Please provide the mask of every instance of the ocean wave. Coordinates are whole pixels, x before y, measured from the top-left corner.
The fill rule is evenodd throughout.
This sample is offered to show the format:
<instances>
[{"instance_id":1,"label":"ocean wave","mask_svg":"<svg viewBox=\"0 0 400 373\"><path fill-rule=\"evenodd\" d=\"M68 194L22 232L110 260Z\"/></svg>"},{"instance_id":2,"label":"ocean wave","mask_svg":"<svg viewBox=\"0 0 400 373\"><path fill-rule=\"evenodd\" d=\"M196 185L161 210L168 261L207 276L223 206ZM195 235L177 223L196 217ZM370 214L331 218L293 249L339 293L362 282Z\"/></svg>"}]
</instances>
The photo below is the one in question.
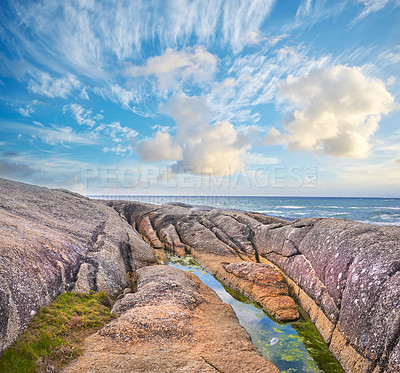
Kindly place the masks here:
<instances>
[{"instance_id":1,"label":"ocean wave","mask_svg":"<svg viewBox=\"0 0 400 373\"><path fill-rule=\"evenodd\" d=\"M322 209L339 209L348 208L343 206L329 205L323 205L321 206L313 206L313 208Z\"/></svg>"},{"instance_id":2,"label":"ocean wave","mask_svg":"<svg viewBox=\"0 0 400 373\"><path fill-rule=\"evenodd\" d=\"M379 222L368 220L357 220L358 222L370 224L375 225L381 225L379 226L387 225L391 225L400 226L400 221L396 222Z\"/></svg>"},{"instance_id":3,"label":"ocean wave","mask_svg":"<svg viewBox=\"0 0 400 373\"><path fill-rule=\"evenodd\" d=\"M373 209L389 210L400 210L400 207L369 207Z\"/></svg>"}]
</instances>

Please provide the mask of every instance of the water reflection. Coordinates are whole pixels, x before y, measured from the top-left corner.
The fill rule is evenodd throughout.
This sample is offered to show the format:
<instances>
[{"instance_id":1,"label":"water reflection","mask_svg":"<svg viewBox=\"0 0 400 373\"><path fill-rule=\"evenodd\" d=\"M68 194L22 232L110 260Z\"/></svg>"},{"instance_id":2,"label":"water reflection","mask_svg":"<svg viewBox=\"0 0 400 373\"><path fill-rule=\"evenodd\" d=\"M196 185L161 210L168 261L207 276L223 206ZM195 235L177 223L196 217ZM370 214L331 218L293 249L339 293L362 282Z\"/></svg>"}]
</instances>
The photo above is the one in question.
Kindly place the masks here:
<instances>
[{"instance_id":1,"label":"water reflection","mask_svg":"<svg viewBox=\"0 0 400 373\"><path fill-rule=\"evenodd\" d=\"M253 342L264 356L276 365L283 373L310 372L340 373L344 372L340 365L330 352L324 341L304 310L300 309L301 319L297 321L288 323L280 323L265 314L261 307L240 293L224 285L208 273L191 257L181 258L173 256L169 256L171 266L194 273L207 285L215 291L222 300L232 306L241 324L247 331L251 337Z\"/></svg>"}]
</instances>

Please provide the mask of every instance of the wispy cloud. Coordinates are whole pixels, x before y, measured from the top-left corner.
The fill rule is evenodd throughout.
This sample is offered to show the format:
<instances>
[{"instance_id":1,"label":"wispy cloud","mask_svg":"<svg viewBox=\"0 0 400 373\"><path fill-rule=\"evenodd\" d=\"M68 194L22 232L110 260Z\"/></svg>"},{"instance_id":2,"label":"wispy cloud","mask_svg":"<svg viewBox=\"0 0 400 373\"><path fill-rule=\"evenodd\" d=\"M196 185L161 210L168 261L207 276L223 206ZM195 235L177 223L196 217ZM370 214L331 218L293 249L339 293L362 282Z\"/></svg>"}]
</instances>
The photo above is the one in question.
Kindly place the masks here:
<instances>
[{"instance_id":1,"label":"wispy cloud","mask_svg":"<svg viewBox=\"0 0 400 373\"><path fill-rule=\"evenodd\" d=\"M72 128L68 126L63 127L59 127L47 128L38 129L34 130L32 136L36 136L46 143L50 145L55 145L59 144L64 145L67 143L80 144L94 144L95 142L94 140L86 136L80 135L74 132Z\"/></svg>"},{"instance_id":2,"label":"wispy cloud","mask_svg":"<svg viewBox=\"0 0 400 373\"><path fill-rule=\"evenodd\" d=\"M29 135L33 138L39 139L45 143L51 145L55 145L60 144L66 146L67 143L74 144L93 144L95 143L94 139L89 136L82 135L78 134L74 131L72 127L66 126L41 127L36 125L34 126L16 122L9 122L3 121L0 122L3 129L6 129L11 132L16 132L20 134L25 134Z\"/></svg>"},{"instance_id":3,"label":"wispy cloud","mask_svg":"<svg viewBox=\"0 0 400 373\"><path fill-rule=\"evenodd\" d=\"M228 46L236 53L240 52L245 44L245 35L249 32L257 32L273 8L275 0L215 0L171 1L166 2L143 0L131 2L114 2L108 1L96 2L88 1L55 3L51 0L45 0L35 3L6 0L5 6L16 18L6 18L7 12L3 12L0 19L3 26L10 36L9 41L21 56L28 56L57 72L61 66L67 66L75 72L86 76L104 79L107 70L111 68L113 59L121 61L134 57L140 57L143 45L150 42L160 44L162 51L169 47L176 47L184 45L191 39L200 44L206 45L217 40L223 45Z\"/></svg>"},{"instance_id":4,"label":"wispy cloud","mask_svg":"<svg viewBox=\"0 0 400 373\"><path fill-rule=\"evenodd\" d=\"M183 51L179 51L168 48L163 55L148 58L143 66L131 66L125 72L132 77L150 77L154 76L157 80L159 89L177 90L185 81L190 81L195 84L201 86L203 82L210 81L213 77L216 70L217 59L214 55L210 53L202 46L188 48Z\"/></svg>"},{"instance_id":5,"label":"wispy cloud","mask_svg":"<svg viewBox=\"0 0 400 373\"><path fill-rule=\"evenodd\" d=\"M75 104L69 104L64 106L62 110L64 114L68 111L70 111L78 124L81 125L85 125L91 128L97 123L94 119L103 119L103 116L98 114L94 118L93 113L91 110L87 110L78 104L74 103Z\"/></svg>"},{"instance_id":6,"label":"wispy cloud","mask_svg":"<svg viewBox=\"0 0 400 373\"><path fill-rule=\"evenodd\" d=\"M283 46L268 53L264 50L251 54L244 55L230 60L226 59L224 63L228 68L225 80L219 83L213 84L210 92L207 96L211 107L218 113L218 119L246 123L257 123L260 118L258 112L253 112L253 108L258 105L275 102L278 95L278 82L291 74L296 76L302 75L314 69L328 66L331 60L330 56L313 57L303 45Z\"/></svg>"},{"instance_id":7,"label":"wispy cloud","mask_svg":"<svg viewBox=\"0 0 400 373\"><path fill-rule=\"evenodd\" d=\"M27 105L25 108L23 107L18 108L17 110L22 116L26 117L30 117L34 110L33 109L31 106L32 105Z\"/></svg>"},{"instance_id":8,"label":"wispy cloud","mask_svg":"<svg viewBox=\"0 0 400 373\"><path fill-rule=\"evenodd\" d=\"M357 0L357 2L363 6L363 10L361 12L355 19L353 22L353 24L361 20L371 14L379 11L389 5L398 6L400 6L400 1L398 0Z\"/></svg>"},{"instance_id":9,"label":"wispy cloud","mask_svg":"<svg viewBox=\"0 0 400 373\"><path fill-rule=\"evenodd\" d=\"M122 87L118 84L112 84L108 86L96 86L93 90L94 93L100 96L104 99L109 100L114 103L126 110L131 111L135 113L144 117L150 117L154 115L150 110L144 110L147 96L144 92L143 94L137 89L127 89Z\"/></svg>"},{"instance_id":10,"label":"wispy cloud","mask_svg":"<svg viewBox=\"0 0 400 373\"><path fill-rule=\"evenodd\" d=\"M79 95L80 98L84 100L89 100L89 96L85 87L82 88L84 89L82 89L80 94Z\"/></svg>"},{"instance_id":11,"label":"wispy cloud","mask_svg":"<svg viewBox=\"0 0 400 373\"><path fill-rule=\"evenodd\" d=\"M326 0L302 0L297 10L295 18L291 20L283 25L281 31L288 32L297 29L306 29L311 27L314 25L341 13L348 2L348 0L339 0L331 2L326 2Z\"/></svg>"},{"instance_id":12,"label":"wispy cloud","mask_svg":"<svg viewBox=\"0 0 400 373\"><path fill-rule=\"evenodd\" d=\"M68 76L59 78L54 78L48 73L40 72L36 79L32 79L29 81L28 88L31 92L47 96L53 98L58 97L65 98L71 94L74 89L78 89L81 85L81 83L74 75L70 74Z\"/></svg>"},{"instance_id":13,"label":"wispy cloud","mask_svg":"<svg viewBox=\"0 0 400 373\"><path fill-rule=\"evenodd\" d=\"M130 127L121 125L118 121L107 124L102 123L94 130L97 132L102 132L105 134L114 142L120 143L126 141L131 142L133 138L135 138L138 134L138 132Z\"/></svg>"}]
</instances>

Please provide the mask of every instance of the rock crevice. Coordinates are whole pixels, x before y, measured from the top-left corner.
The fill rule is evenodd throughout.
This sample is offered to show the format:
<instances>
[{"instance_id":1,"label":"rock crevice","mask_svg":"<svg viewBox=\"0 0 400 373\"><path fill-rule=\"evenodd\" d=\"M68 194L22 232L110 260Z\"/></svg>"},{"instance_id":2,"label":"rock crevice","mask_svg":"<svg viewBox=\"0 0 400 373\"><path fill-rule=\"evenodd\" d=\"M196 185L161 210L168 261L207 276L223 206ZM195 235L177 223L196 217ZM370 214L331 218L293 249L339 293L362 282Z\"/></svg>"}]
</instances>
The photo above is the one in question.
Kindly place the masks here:
<instances>
[{"instance_id":1,"label":"rock crevice","mask_svg":"<svg viewBox=\"0 0 400 373\"><path fill-rule=\"evenodd\" d=\"M127 286L127 268L136 269L155 262L155 256L153 251L115 210L103 204L64 190L53 190L6 180L0 179L0 336L0 353L14 342L27 326L39 309L48 304L61 292L71 290L86 292L90 290L104 290L114 296Z\"/></svg>"},{"instance_id":2,"label":"rock crevice","mask_svg":"<svg viewBox=\"0 0 400 373\"><path fill-rule=\"evenodd\" d=\"M248 334L240 325L232 308L221 301L217 295L194 275L163 265L140 268L137 272L137 292L126 295L114 305L113 311L120 316L95 334L87 339L84 347L85 353L66 369L65 373L75 373L91 371L103 372L216 372L254 372L279 373L278 369L261 355L252 343Z\"/></svg>"},{"instance_id":3,"label":"rock crevice","mask_svg":"<svg viewBox=\"0 0 400 373\"><path fill-rule=\"evenodd\" d=\"M400 346L395 325L400 315L400 277L399 272L400 242L400 228L391 226L374 226L341 219L306 218L291 222L259 214L205 209L201 211L188 205L179 205L157 206L155 227L158 231L169 225L175 227L179 239L186 248L190 248L191 254L212 274L221 276L221 262L235 263L250 259L254 262L271 263L278 267L286 277L290 289L300 303L307 311L335 355L348 372L367 372L378 367L388 371L400 371L399 355ZM130 210L144 214L155 208L150 205L136 204L141 206ZM166 248L171 249L160 235L160 241ZM216 229L224 233L215 234Z\"/></svg>"}]
</instances>

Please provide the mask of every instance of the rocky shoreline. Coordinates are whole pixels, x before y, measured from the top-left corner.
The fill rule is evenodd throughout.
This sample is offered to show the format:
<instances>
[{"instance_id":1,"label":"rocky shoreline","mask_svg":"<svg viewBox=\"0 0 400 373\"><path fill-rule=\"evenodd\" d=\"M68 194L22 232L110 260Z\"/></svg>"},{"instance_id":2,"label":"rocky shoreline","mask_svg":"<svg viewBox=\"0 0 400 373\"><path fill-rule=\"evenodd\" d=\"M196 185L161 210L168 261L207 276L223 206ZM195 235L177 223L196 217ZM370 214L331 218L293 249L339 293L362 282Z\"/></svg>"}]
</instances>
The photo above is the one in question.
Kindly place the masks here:
<instances>
[{"instance_id":1,"label":"rocky shoreline","mask_svg":"<svg viewBox=\"0 0 400 373\"><path fill-rule=\"evenodd\" d=\"M275 266L285 278L291 294L309 314L331 351L347 372L400 372L400 228L392 226L377 226L340 219L306 218L291 222L262 214L201 208L182 205L164 205L160 206L138 203L115 201L107 203L125 216L141 235L145 241L158 250L165 248L179 255L189 253L211 273L224 281L229 277L223 267L226 263L257 262ZM235 287L235 281L227 280L228 284ZM236 286L240 291L242 286Z\"/></svg>"},{"instance_id":2,"label":"rocky shoreline","mask_svg":"<svg viewBox=\"0 0 400 373\"><path fill-rule=\"evenodd\" d=\"M21 334L40 307L49 303L61 292L68 290L80 292L104 290L115 297L127 286L137 286L137 292L126 295L114 305L114 312L121 316L88 339L86 353L68 370L76 372L91 368L104 366L119 371L132 371L132 361L138 361L137 371L176 371L187 369L206 371L234 371L239 366L248 371L278 371L255 348L230 307L219 301L214 292L199 282L197 278L165 266L156 265L156 254L162 258L166 249L182 257L188 252L211 273L227 284L261 304L266 311L279 320L292 320L299 316L292 295L308 313L332 351L347 372L400 372L400 228L363 224L340 219L300 219L292 222L260 214L181 205L157 205L120 201L95 201L64 190L53 190L0 179L0 351L4 351ZM211 343L202 330L211 331L217 354L213 354L205 348ZM214 319L216 310L222 308L226 318ZM161 356L153 365L152 352ZM134 350L128 340L137 341ZM227 341L234 343L235 354ZM118 362L118 356L125 356L125 360ZM179 330L185 335L179 338ZM189 341L183 346L183 339Z\"/></svg>"}]
</instances>

